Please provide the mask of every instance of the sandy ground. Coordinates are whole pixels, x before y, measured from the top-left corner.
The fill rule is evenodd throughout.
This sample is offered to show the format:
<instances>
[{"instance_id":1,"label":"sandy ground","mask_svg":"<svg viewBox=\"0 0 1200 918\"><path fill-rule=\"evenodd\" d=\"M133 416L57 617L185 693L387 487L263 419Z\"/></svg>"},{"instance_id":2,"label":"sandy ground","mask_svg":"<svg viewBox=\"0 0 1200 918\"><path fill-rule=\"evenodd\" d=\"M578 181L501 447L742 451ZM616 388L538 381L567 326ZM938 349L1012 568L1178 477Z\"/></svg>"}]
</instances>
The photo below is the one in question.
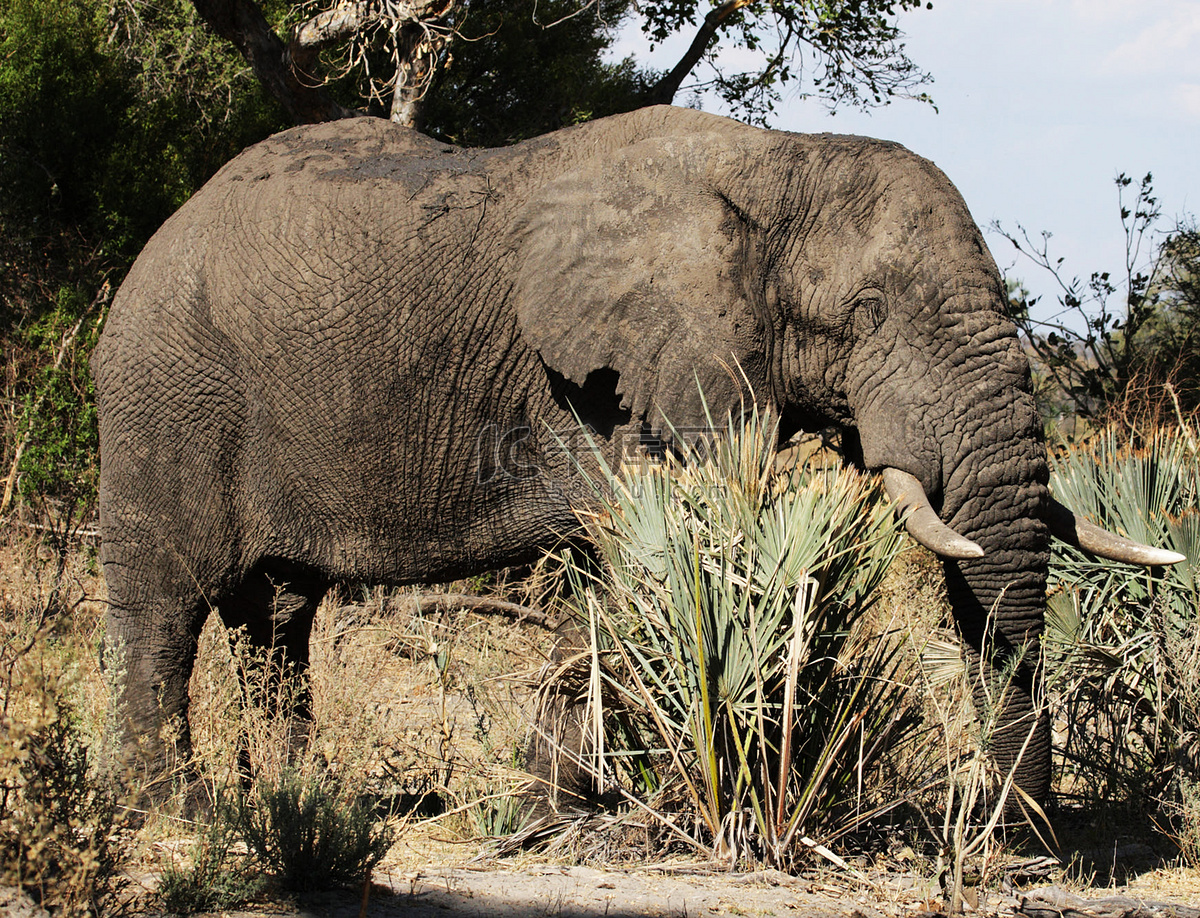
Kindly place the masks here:
<instances>
[{"instance_id":1,"label":"sandy ground","mask_svg":"<svg viewBox=\"0 0 1200 918\"><path fill-rule=\"evenodd\" d=\"M715 918L721 916L811 916L815 918L904 918L945 914L941 890L924 863L890 859L882 867L862 867L855 877L840 868L810 868L797 877L770 869L738 873L726 872L698 860L597 867L530 854L499 858L482 855L479 842L454 842L431 822L409 827L375 871L369 889L304 895L213 913L210 918L490 918ZM1002 918L1065 916L1069 918L1200 918L1200 871L1184 868L1131 868L1129 883L1096 888L1068 881L1062 867L1047 857L1011 861L985 889L968 889L966 914ZM156 845L158 857L145 860L131 875L128 917L162 915L153 895L157 868L167 847L179 843L165 840ZM0 896L0 915L16 918L44 918L35 911L15 909ZM1036 911L1042 899L1063 905L1049 912ZM1132 849L1116 852L1117 859L1140 856ZM1128 900L1114 910L1115 896Z\"/></svg>"},{"instance_id":2,"label":"sandy ground","mask_svg":"<svg viewBox=\"0 0 1200 918\"><path fill-rule=\"evenodd\" d=\"M944 914L940 897L932 897L926 880L903 874L876 876L868 883L840 883L837 878L792 877L773 870L736 874L707 871L696 865L664 865L617 870L565 865L536 864L514 867L491 864L476 865L431 864L419 869L378 869L368 891L320 893L214 914L213 918L250 918L267 915L283 918L503 918L622 918L714 918L720 916L810 916L814 918L895 918ZM1128 886L1103 890L1078 888L1068 891L1050 884L1005 893L993 891L969 897L967 915L1021 916L1042 898L1074 905L1073 918L1092 914L1087 905L1097 905L1096 914L1122 914L1130 918L1168 918L1200 915L1200 879L1194 871L1162 870ZM1114 896L1125 899L1124 911L1106 913L1099 908L1115 901ZM25 911L20 918L34 918L35 912ZM6 910L0 896L0 913Z\"/></svg>"},{"instance_id":3,"label":"sandy ground","mask_svg":"<svg viewBox=\"0 0 1200 918\"><path fill-rule=\"evenodd\" d=\"M622 870L602 870L581 866L533 865L522 867L430 865L422 870L377 871L369 890L319 893L201 916L207 918L507 918L714 918L718 916L805 916L809 918L893 918L944 915L941 900L927 898L913 878L897 876L855 889L835 882L791 877L776 871L731 874L698 872L697 867L651 867ZM1096 916L1135 918L1192 918L1200 914L1200 881L1193 871L1155 871L1153 875L1129 886L1103 890L1064 890L1054 885L1004 893L992 892L966 904L966 915L1011 916L1062 914L1077 918ZM48 918L47 913L10 888L0 888L0 914L8 918ZM134 905L117 913L129 917L162 915L152 906ZM136 882L145 892L153 878L142 876ZM1033 911L1049 902L1058 904L1050 911Z\"/></svg>"}]
</instances>

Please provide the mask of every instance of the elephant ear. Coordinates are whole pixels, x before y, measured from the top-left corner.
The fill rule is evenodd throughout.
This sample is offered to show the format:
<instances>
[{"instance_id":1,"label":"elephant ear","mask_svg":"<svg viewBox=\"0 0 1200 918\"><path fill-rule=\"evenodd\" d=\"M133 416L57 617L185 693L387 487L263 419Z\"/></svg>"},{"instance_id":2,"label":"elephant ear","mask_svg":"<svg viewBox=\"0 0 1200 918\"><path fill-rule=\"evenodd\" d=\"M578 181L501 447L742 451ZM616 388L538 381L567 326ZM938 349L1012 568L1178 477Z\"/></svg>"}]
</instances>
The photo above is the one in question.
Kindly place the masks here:
<instances>
[{"instance_id":1,"label":"elephant ear","mask_svg":"<svg viewBox=\"0 0 1200 918\"><path fill-rule=\"evenodd\" d=\"M520 333L537 351L557 392L583 420L607 436L617 424L630 424L658 435L665 429L664 417L677 429L705 426L705 401L717 420L743 397L742 372L753 383L765 377L763 338L749 301L752 231L735 207L700 178L694 164L703 153L698 142L675 147L660 140L638 144L586 164L541 189L522 216L515 298Z\"/></svg>"}]
</instances>

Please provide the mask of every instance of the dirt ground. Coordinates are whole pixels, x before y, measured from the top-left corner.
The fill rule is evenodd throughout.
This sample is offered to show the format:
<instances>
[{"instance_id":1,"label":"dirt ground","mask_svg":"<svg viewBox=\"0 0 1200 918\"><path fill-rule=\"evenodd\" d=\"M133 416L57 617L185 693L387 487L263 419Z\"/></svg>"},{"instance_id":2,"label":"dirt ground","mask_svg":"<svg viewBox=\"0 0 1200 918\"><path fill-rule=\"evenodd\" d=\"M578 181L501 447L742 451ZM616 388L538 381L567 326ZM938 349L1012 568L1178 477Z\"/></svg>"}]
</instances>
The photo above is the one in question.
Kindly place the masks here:
<instances>
[{"instance_id":1,"label":"dirt ground","mask_svg":"<svg viewBox=\"0 0 1200 918\"><path fill-rule=\"evenodd\" d=\"M550 918L714 918L718 916L810 916L814 918L891 918L943 914L944 902L930 878L896 870L870 872L861 880L819 872L793 877L775 870L728 873L685 862L616 869L531 861L477 861L472 850L449 851L446 846L417 839L413 845L401 844L375 872L370 890L320 893L218 913L221 918L469 918ZM1151 870L1128 884L1103 889L1061 885L1048 881L1003 891L969 891L965 912L975 915L1092 918L1200 918L1200 874L1181 868ZM146 893L154 878L145 874L136 880ZM151 909L138 910L141 915L157 914Z\"/></svg>"},{"instance_id":2,"label":"dirt ground","mask_svg":"<svg viewBox=\"0 0 1200 918\"><path fill-rule=\"evenodd\" d=\"M933 895L927 879L901 873L875 875L866 882L845 881L835 877L790 876L770 870L733 874L708 870L697 864L665 864L623 869L598 869L580 865L469 863L463 858L456 861L380 865L368 890L317 893L198 916L204 918L496 918L715 918L719 916L803 916L807 918L904 918L945 914L940 896ZM1030 918L1200 918L1200 876L1183 868L1153 870L1127 885L1101 889L1043 884L968 897L966 915ZM163 915L152 899L153 875L131 875L133 896L115 914L133 918ZM0 888L0 914L8 918L50 918L27 898L10 888Z\"/></svg>"}]
</instances>

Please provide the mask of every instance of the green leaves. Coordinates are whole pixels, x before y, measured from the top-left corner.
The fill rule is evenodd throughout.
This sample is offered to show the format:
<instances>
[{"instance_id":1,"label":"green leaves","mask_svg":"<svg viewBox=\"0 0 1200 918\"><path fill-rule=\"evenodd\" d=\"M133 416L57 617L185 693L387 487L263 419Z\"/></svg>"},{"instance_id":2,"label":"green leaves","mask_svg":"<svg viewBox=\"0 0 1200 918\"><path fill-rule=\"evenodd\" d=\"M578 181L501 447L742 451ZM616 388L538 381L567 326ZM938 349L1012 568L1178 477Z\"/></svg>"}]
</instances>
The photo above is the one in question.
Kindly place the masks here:
<instances>
[{"instance_id":1,"label":"green leaves","mask_svg":"<svg viewBox=\"0 0 1200 918\"><path fill-rule=\"evenodd\" d=\"M683 799L701 830L692 840L731 860L761 858L779 866L790 864L815 836L834 834L891 739L914 726L898 671L898 642L854 628L875 600L875 590L900 546L900 527L872 481L851 471L805 466L779 476L774 467L775 420L753 408L738 422L730 420L711 443L684 448L684 461L603 468L600 478L609 495L602 511L587 522L603 571L572 567L576 614L593 636L590 663L600 678L589 695L597 728L592 738L596 775L680 826L673 812Z\"/></svg>"},{"instance_id":2,"label":"green leaves","mask_svg":"<svg viewBox=\"0 0 1200 918\"><path fill-rule=\"evenodd\" d=\"M449 58L439 69L421 105L421 129L466 146L497 146L532 137L571 124L638 108L652 76L640 71L631 59L609 63L603 59L629 6L622 0L606 0L583 12L574 0L470 0L453 15L451 24L461 36L450 45Z\"/></svg>"},{"instance_id":3,"label":"green leaves","mask_svg":"<svg viewBox=\"0 0 1200 918\"><path fill-rule=\"evenodd\" d=\"M919 0L837 0L833 2L762 0L711 0L661 0L637 5L644 33L657 43L678 32L689 34L703 22L715 31L703 54L711 75L692 88L712 88L739 116L764 125L786 86L795 86L803 96L817 96L832 109L843 103L862 108L885 104L895 98L911 98L929 102L928 96L916 90L931 79L907 57L897 22L898 13L923 7ZM741 72L731 72L722 64L720 51L732 48L749 51L757 66Z\"/></svg>"},{"instance_id":4,"label":"green leaves","mask_svg":"<svg viewBox=\"0 0 1200 918\"><path fill-rule=\"evenodd\" d=\"M0 341L9 375L6 381L1 479L11 486L20 477L18 496L40 505L43 498L86 504L96 486L96 436L87 359L103 318L100 305L157 227L236 151L282 126L233 50L205 32L188 0L0 0Z\"/></svg>"}]
</instances>

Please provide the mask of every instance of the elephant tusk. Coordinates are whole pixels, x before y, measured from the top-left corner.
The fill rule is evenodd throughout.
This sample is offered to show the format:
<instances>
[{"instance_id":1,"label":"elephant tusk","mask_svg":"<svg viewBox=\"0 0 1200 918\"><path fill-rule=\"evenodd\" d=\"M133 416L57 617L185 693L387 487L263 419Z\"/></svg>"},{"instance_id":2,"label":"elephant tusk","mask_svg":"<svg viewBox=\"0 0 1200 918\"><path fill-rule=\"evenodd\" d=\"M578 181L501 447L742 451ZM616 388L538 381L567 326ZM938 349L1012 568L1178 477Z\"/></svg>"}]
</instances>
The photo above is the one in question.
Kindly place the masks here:
<instances>
[{"instance_id":1,"label":"elephant tusk","mask_svg":"<svg viewBox=\"0 0 1200 918\"><path fill-rule=\"evenodd\" d=\"M985 552L978 544L962 536L942 522L932 507L921 483L912 475L894 468L887 467L882 470L882 478L886 493L905 517L905 525L910 535L919 543L939 556L962 560L982 558Z\"/></svg>"},{"instance_id":2,"label":"elephant tusk","mask_svg":"<svg viewBox=\"0 0 1200 918\"><path fill-rule=\"evenodd\" d=\"M1186 556L1169 550L1150 547L1110 533L1073 512L1051 497L1046 520L1052 534L1064 542L1106 559L1147 566L1171 565L1186 560Z\"/></svg>"}]
</instances>

